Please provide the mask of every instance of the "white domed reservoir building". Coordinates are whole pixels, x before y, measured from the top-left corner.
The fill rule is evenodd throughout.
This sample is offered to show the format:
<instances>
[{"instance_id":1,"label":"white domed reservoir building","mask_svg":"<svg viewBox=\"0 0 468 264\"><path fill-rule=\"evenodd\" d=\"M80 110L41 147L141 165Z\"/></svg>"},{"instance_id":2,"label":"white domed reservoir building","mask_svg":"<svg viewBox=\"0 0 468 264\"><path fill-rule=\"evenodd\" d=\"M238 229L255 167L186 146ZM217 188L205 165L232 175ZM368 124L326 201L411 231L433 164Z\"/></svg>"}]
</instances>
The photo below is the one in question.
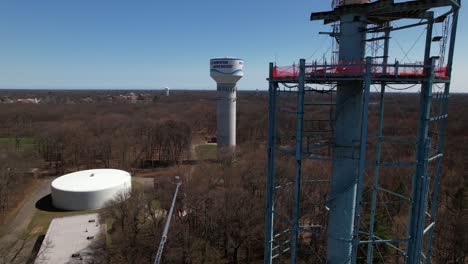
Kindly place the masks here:
<instances>
[{"instance_id":1,"label":"white domed reservoir building","mask_svg":"<svg viewBox=\"0 0 468 264\"><path fill-rule=\"evenodd\" d=\"M51 193L53 206L59 209L68 210L86 210L103 208L107 202L115 198L119 193L131 191L131 175L125 171L113 169L94 169L92 170L85 170L67 174L56 179L51 184Z\"/></svg>"}]
</instances>

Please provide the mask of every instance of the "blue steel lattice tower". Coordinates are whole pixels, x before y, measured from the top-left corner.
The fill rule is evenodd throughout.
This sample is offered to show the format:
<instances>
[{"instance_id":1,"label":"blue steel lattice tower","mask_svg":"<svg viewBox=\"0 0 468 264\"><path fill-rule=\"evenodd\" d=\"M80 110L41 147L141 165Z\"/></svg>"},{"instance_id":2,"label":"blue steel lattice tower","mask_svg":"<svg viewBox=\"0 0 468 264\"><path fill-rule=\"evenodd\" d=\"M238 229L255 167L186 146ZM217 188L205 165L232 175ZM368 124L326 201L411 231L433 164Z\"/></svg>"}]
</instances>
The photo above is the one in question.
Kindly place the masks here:
<instances>
[{"instance_id":1,"label":"blue steel lattice tower","mask_svg":"<svg viewBox=\"0 0 468 264\"><path fill-rule=\"evenodd\" d=\"M314 62L307 64L302 58L297 66L279 67L270 63L269 84L269 109L268 164L265 227L264 263L296 263L300 262L337 264L362 262L381 263L391 258L394 263L431 263L432 239L436 217L447 112L460 0L379 1L359 0L334 1L333 11L312 13L311 20L323 20L325 24L339 23L339 29L328 33L339 45L338 62ZM417 130L412 137L384 133L384 121L386 90L392 86L420 86ZM426 33L424 51L420 63L389 62L391 33L422 26ZM383 215L379 210L388 210L383 197L389 197L403 204L396 215L408 218L402 227L389 227L389 234L381 235L377 219ZM371 86L380 87L376 116L377 128L369 127ZM382 183L390 171L408 175L397 189L388 187ZM382 150L392 143L396 153L409 153L403 158L385 155ZM442 23L446 29L441 36L434 35L434 27ZM434 56L431 43L440 42L439 56ZM370 42L381 48L381 54L375 50L367 51ZM442 92L433 88L443 86ZM286 122L291 116L294 121ZM435 10L442 15L435 16Z\"/></svg>"}]
</instances>

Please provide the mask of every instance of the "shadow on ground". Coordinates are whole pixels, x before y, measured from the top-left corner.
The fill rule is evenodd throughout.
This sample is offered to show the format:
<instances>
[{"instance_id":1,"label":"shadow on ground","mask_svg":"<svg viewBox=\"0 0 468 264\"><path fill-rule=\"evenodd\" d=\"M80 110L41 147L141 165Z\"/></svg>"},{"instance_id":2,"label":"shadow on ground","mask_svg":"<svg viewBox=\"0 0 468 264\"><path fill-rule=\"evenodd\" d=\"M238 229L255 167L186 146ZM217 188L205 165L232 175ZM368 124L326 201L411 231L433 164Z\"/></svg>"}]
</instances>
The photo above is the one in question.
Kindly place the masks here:
<instances>
[{"instance_id":1,"label":"shadow on ground","mask_svg":"<svg viewBox=\"0 0 468 264\"><path fill-rule=\"evenodd\" d=\"M67 210L59 209L54 207L52 203L52 199L51 194L48 194L40 199L36 202L35 207L39 210L50 212L70 212Z\"/></svg>"},{"instance_id":2,"label":"shadow on ground","mask_svg":"<svg viewBox=\"0 0 468 264\"><path fill-rule=\"evenodd\" d=\"M33 248L30 256L26 263L28 264L32 264L34 263L36 258L38 254L43 241L45 237L45 235L40 235L36 240L36 241Z\"/></svg>"}]
</instances>

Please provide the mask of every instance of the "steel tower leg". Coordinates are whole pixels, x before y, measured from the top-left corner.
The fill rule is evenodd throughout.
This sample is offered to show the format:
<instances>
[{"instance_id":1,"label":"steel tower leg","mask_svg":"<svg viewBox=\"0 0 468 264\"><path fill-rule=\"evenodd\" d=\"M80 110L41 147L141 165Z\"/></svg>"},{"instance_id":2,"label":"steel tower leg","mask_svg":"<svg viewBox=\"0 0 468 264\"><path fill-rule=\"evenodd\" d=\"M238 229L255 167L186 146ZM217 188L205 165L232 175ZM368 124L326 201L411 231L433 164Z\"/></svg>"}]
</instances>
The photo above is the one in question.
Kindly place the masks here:
<instances>
[{"instance_id":1,"label":"steel tower leg","mask_svg":"<svg viewBox=\"0 0 468 264\"><path fill-rule=\"evenodd\" d=\"M274 217L273 213L274 207L274 196L275 174L275 152L276 130L276 108L277 84L270 80L269 85L269 114L268 137L267 177L266 203L265 218L265 228L264 251L264 264L268 264L272 263L272 254L273 232L273 225ZM273 77L273 63L270 63L269 67L270 79Z\"/></svg>"},{"instance_id":2,"label":"steel tower leg","mask_svg":"<svg viewBox=\"0 0 468 264\"><path fill-rule=\"evenodd\" d=\"M381 154L381 146L383 142L383 125L385 105L384 99L386 86L386 82L382 82L381 84L379 116L377 136L375 163L371 203L370 219L369 228L369 241L375 241L374 233L375 223L375 218L377 202L377 196L379 185L380 170ZM387 73L386 66L388 62L389 45L390 35L390 30L387 23L383 26L386 27L385 34L384 45L383 66L383 74ZM374 244L369 242L367 252L367 264L373 263L373 254Z\"/></svg>"},{"instance_id":3,"label":"steel tower leg","mask_svg":"<svg viewBox=\"0 0 468 264\"><path fill-rule=\"evenodd\" d=\"M430 17L428 20L426 38L426 44L424 58L424 66L430 66L429 70L425 67L424 72L429 73L426 81L421 86L421 90L419 111L418 132L417 137L416 164L414 174L412 181L412 191L411 195L412 201L412 205L409 214L409 222L408 237L409 241L406 254L407 263L412 264L421 262L422 244L422 233L424 226L425 213L427 205L427 194L423 193L423 185L427 176L427 165L424 161L427 159L426 152L426 147L428 140L429 123L432 95L432 90L434 74L435 60L430 58L433 28L433 12L430 12Z\"/></svg>"},{"instance_id":4,"label":"steel tower leg","mask_svg":"<svg viewBox=\"0 0 468 264\"><path fill-rule=\"evenodd\" d=\"M434 76L435 60L431 58L429 61L431 66L430 67L426 83L422 87L420 101L417 148L417 152L415 173L413 178L412 203L409 226L409 241L407 251L407 259L406 263L411 264L420 264L422 259L423 235L426 214L428 191L429 178L428 171L428 149L430 146L430 140L428 136L431 103L432 97L432 89Z\"/></svg>"},{"instance_id":5,"label":"steel tower leg","mask_svg":"<svg viewBox=\"0 0 468 264\"><path fill-rule=\"evenodd\" d=\"M449 52L447 64L447 75L450 79L452 70L454 51L458 24L459 8L454 7L454 11L453 16L451 33L450 37ZM430 222L435 224L436 219L438 204L438 197L440 186L440 181L441 167L442 157L436 161L436 172L434 182L435 182L434 187L432 199L431 218ZM442 119L439 130L439 139L438 154L442 154L445 143L445 139L446 119ZM429 230L428 247L426 253L426 264L431 264L430 258L431 260L433 238L434 226ZM448 100L450 89L450 82L445 84L444 95L444 100L442 108L442 114L446 114L448 111Z\"/></svg>"},{"instance_id":6,"label":"steel tower leg","mask_svg":"<svg viewBox=\"0 0 468 264\"><path fill-rule=\"evenodd\" d=\"M297 97L297 114L296 137L295 165L294 191L293 224L292 228L291 245L291 263L295 264L297 260L298 239L299 227L300 202L301 184L302 163L303 141L303 130L304 112L305 74L305 59L300 59L299 72L298 86Z\"/></svg>"},{"instance_id":7,"label":"steel tower leg","mask_svg":"<svg viewBox=\"0 0 468 264\"><path fill-rule=\"evenodd\" d=\"M334 160L331 187L331 196L328 202L328 208L330 209L327 234L328 235L327 256L327 263L335 264L351 263L353 240L353 230L355 214L355 206L358 176L357 169L359 166L359 145L361 129L361 116L363 93L363 82L358 80L338 82L337 95L335 141ZM340 61L351 61L358 62L362 61L365 53L365 33L362 29L366 27L366 23L359 20L364 20L357 14L349 14L341 17L340 32Z\"/></svg>"},{"instance_id":8,"label":"steel tower leg","mask_svg":"<svg viewBox=\"0 0 468 264\"><path fill-rule=\"evenodd\" d=\"M360 240L359 237L360 223L362 204L363 184L366 165L367 136L368 130L368 117L370 94L371 79L372 63L371 57L366 57L366 69L364 87L364 96L362 104L361 131L360 136L360 140L359 161L357 173L357 191L355 204L356 206L354 214L353 244L352 257L352 263L356 263L357 259L357 253Z\"/></svg>"}]
</instances>

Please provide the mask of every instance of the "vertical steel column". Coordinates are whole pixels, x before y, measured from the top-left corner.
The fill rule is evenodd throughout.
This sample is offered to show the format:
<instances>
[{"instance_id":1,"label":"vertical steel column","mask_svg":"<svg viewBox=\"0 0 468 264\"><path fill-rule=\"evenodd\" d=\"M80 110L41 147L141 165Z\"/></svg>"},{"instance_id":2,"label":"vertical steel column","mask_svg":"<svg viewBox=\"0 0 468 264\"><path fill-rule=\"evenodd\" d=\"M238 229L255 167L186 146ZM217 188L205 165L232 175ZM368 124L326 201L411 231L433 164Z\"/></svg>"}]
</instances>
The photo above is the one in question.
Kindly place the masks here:
<instances>
[{"instance_id":1,"label":"vertical steel column","mask_svg":"<svg viewBox=\"0 0 468 264\"><path fill-rule=\"evenodd\" d=\"M351 263L357 263L357 254L359 243L359 239L360 221L362 205L362 199L364 176L366 165L367 136L368 130L368 117L370 94L370 90L372 74L372 61L371 57L366 57L366 68L364 86L364 98L362 104L363 106L361 120L360 148L359 153L358 179L357 186L357 192L355 204L356 206L354 214L353 246L353 251Z\"/></svg>"},{"instance_id":2,"label":"vertical steel column","mask_svg":"<svg viewBox=\"0 0 468 264\"><path fill-rule=\"evenodd\" d=\"M276 111L277 89L277 83L272 81L273 75L273 63L270 63L269 68L269 114L268 139L267 176L266 204L265 217L265 227L264 250L264 264L272 264L273 227L274 215L273 217L274 203L275 168L275 152L276 130Z\"/></svg>"},{"instance_id":3,"label":"vertical steel column","mask_svg":"<svg viewBox=\"0 0 468 264\"><path fill-rule=\"evenodd\" d=\"M429 116L430 106L425 106L428 94L432 92L432 81L430 87L427 81L421 85L421 93L419 101L419 115L417 139L416 160L416 165L414 169L414 173L411 185L412 186L411 197L411 204L408 215L409 215L408 238L409 239L408 246L406 250L406 259L408 259L409 252L413 250L414 245L412 245L417 231L415 222L418 216L412 214L419 211L419 209L414 207L418 205L415 201L415 197L417 194L417 189L420 183L420 174L418 177L418 170L421 165L421 156L424 151L424 145L427 137L429 124L424 118L425 115ZM431 53L432 34L434 18L432 11L428 20L426 32L426 46L424 52L424 66L428 67ZM423 72L427 73L426 68Z\"/></svg>"},{"instance_id":4,"label":"vertical steel column","mask_svg":"<svg viewBox=\"0 0 468 264\"><path fill-rule=\"evenodd\" d=\"M433 12L428 12L430 16L428 19L426 37L424 59L425 72L428 76L426 81L421 85L421 89L419 111L418 131L417 138L416 160L416 164L412 181L412 191L411 196L412 202L409 214L408 239L409 240L406 252L406 259L408 264L419 263L415 261L420 260L421 256L422 244L418 243L418 228L424 229L424 227L419 227L420 218L425 218L425 212L421 215L422 199L420 191L421 189L422 179L426 173L424 170L425 148L428 136L429 120L432 92L432 84L434 76L434 69L435 61L430 59L433 28ZM430 71L428 75L427 68L430 64Z\"/></svg>"},{"instance_id":5,"label":"vertical steel column","mask_svg":"<svg viewBox=\"0 0 468 264\"><path fill-rule=\"evenodd\" d=\"M327 234L328 239L327 250L327 263L334 264L350 263L353 249L353 231L355 216L356 197L359 161L359 144L361 129L363 90L363 81L358 79L338 82L337 88L336 109L335 145L333 156L333 167L330 198L328 202L329 214ZM365 18L358 14L345 14L340 19L340 45L339 60L347 62L362 62L365 52L365 33L362 29L366 28Z\"/></svg>"},{"instance_id":6,"label":"vertical steel column","mask_svg":"<svg viewBox=\"0 0 468 264\"><path fill-rule=\"evenodd\" d=\"M447 64L447 75L449 79L451 79L454 52L457 29L458 22L459 8L457 7L452 7L454 8L451 33L450 37L449 52ZM440 186L440 181L441 169L442 157L436 161L436 168L433 191L432 201L431 216L430 223L435 223L436 219L438 204L438 198ZM446 119L442 119L440 124L439 131L439 144L437 154L443 153L445 142ZM426 264L431 264L432 245L433 241L434 226L429 230L428 239L428 247L426 253ZM448 111L448 99L450 91L450 80L445 84L442 110L442 114L446 114Z\"/></svg>"},{"instance_id":7,"label":"vertical steel column","mask_svg":"<svg viewBox=\"0 0 468 264\"><path fill-rule=\"evenodd\" d=\"M303 129L304 109L305 77L305 60L301 58L299 66L298 86L297 97L297 114L296 137L295 165L294 192L294 201L292 226L291 249L291 264L296 264L297 256L299 225L300 204L301 182L302 164L303 140Z\"/></svg>"},{"instance_id":8,"label":"vertical steel column","mask_svg":"<svg viewBox=\"0 0 468 264\"><path fill-rule=\"evenodd\" d=\"M426 36L426 40L424 58L424 65L426 66L430 66L430 64L429 60L431 56L432 34L433 35L434 15L434 13L432 12L427 12L429 16L428 20Z\"/></svg>"},{"instance_id":9,"label":"vertical steel column","mask_svg":"<svg viewBox=\"0 0 468 264\"><path fill-rule=\"evenodd\" d=\"M384 109L384 99L386 83L382 81L381 85L379 114L378 129L377 133L376 156L373 181L373 185L371 203L370 219L369 228L369 241L375 241L374 233L375 223L375 218L377 202L377 196L379 185L381 154L381 147L383 140L383 131ZM385 33L384 45L383 66L383 74L387 73L388 56L389 50L390 29L388 23L384 24L385 28L386 26ZM369 243L367 251L367 263L369 264L373 263L373 255L374 243Z\"/></svg>"},{"instance_id":10,"label":"vertical steel column","mask_svg":"<svg viewBox=\"0 0 468 264\"><path fill-rule=\"evenodd\" d=\"M432 96L432 90L434 75L435 59L431 58L429 61L430 65L429 73L425 85L422 86L418 127L417 154L417 162L413 179L412 204L409 226L409 240L406 257L407 258L406 263L411 264L421 263L422 253L424 224L425 222L427 203L428 191L428 153L430 142L428 135L430 116L430 111Z\"/></svg>"}]
</instances>

